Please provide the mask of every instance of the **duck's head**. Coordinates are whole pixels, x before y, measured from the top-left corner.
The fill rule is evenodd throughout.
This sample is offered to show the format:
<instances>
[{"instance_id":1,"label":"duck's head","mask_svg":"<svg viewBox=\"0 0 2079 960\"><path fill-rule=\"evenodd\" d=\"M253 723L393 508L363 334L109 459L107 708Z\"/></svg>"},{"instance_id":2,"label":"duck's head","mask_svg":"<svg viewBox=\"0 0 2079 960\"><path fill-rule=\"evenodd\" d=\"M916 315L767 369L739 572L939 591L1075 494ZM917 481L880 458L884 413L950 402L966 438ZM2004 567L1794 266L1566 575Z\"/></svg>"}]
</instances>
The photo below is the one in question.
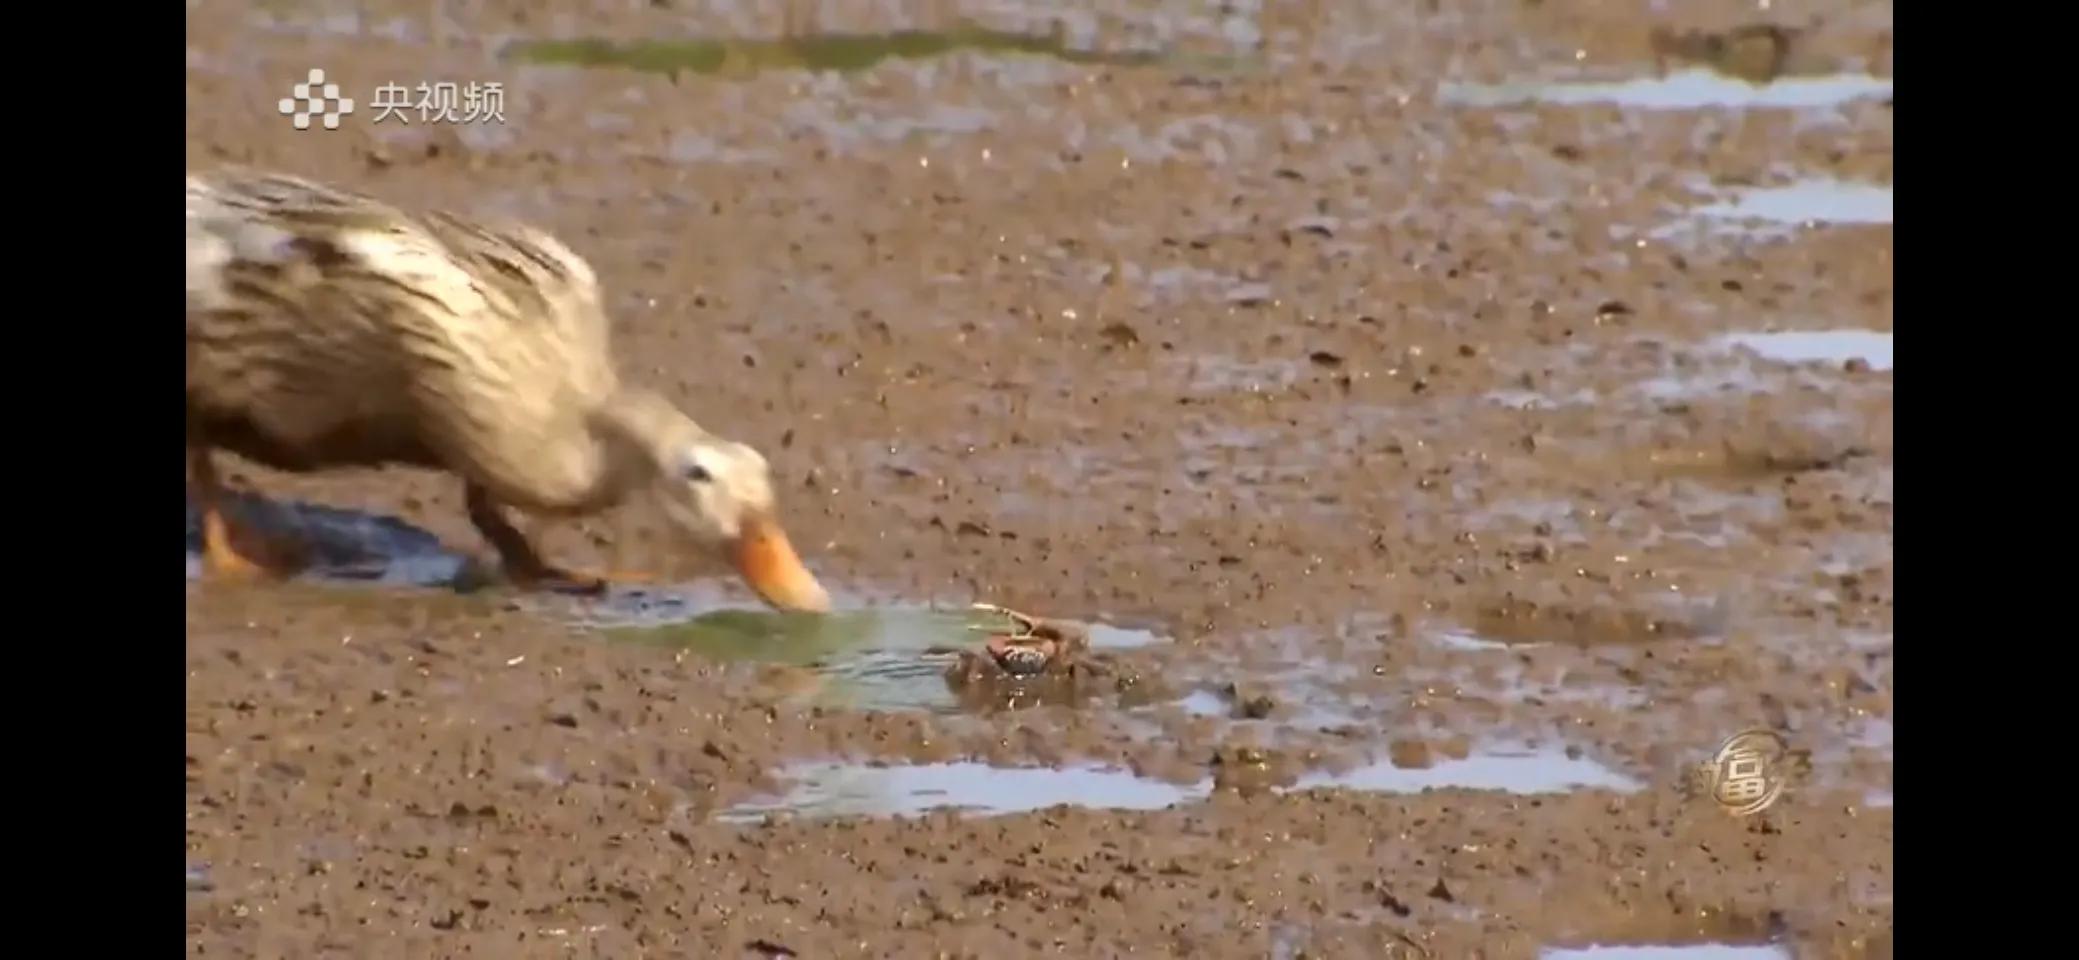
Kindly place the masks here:
<instances>
[{"instance_id":1,"label":"duck's head","mask_svg":"<svg viewBox=\"0 0 2079 960\"><path fill-rule=\"evenodd\" d=\"M764 601L777 609L812 612L829 610L828 594L800 559L778 520L770 468L764 456L748 445L709 434L677 410L652 397L624 399L617 417L647 450L643 459L651 469L650 487L674 526L704 548L717 551Z\"/></svg>"},{"instance_id":2,"label":"duck's head","mask_svg":"<svg viewBox=\"0 0 2079 960\"><path fill-rule=\"evenodd\" d=\"M686 446L660 482L659 498L668 516L682 530L705 544L719 548L745 581L771 606L789 610L823 612L830 608L827 593L801 561L777 519L769 467L763 456L746 444L709 437Z\"/></svg>"}]
</instances>

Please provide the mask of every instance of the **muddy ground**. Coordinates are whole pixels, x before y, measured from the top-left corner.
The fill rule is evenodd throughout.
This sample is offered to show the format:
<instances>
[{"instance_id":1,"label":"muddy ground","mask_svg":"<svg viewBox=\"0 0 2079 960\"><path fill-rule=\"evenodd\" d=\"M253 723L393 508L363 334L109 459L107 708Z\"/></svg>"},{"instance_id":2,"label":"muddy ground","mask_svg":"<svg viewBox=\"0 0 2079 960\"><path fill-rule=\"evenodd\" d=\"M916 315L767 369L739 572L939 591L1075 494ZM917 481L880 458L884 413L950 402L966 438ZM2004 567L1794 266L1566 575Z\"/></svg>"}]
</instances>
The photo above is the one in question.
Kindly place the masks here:
<instances>
[{"instance_id":1,"label":"muddy ground","mask_svg":"<svg viewBox=\"0 0 2079 960\"><path fill-rule=\"evenodd\" d=\"M1890 187L1894 130L1889 93L1805 106L1659 110L1596 104L1461 105L1443 85L1555 77L1638 78L1671 50L1808 75L1891 72L1891 4L1787 0L1707 20L1630 1L1075 5L1062 44L1169 51L1135 59L964 52L840 73L756 61L713 73L523 64L500 54L515 40L940 28L960 12L1004 30L1042 30L1051 5L833 4L817 18L695 1L553 5L240 3L189 2L187 160L272 165L397 198L526 216L563 234L599 268L630 377L673 391L700 421L768 452L804 555L841 597L958 605L977 600L1154 629L1168 639L1116 655L1154 694L1024 710L872 713L804 702L779 670L605 638L581 619L504 591L314 582L247 588L189 583L187 753L188 952L202 956L1092 956L1513 958L1585 943L1777 943L1801 958L1892 955L1892 230L1888 213L1861 223L1743 225L1698 213L1735 192L1822 177ZM1153 781L1220 788L1172 809L731 821L715 813L781 789L789 762L826 759L1116 765ZM1505 742L1563 751L1631 779L1637 790L1377 792L1270 788L1389 757L1415 766ZM404 472L290 478L239 465L248 488L406 520L462 550L479 551L452 479ZM1682 790L1682 771L1739 728L1779 729L1806 758L1773 808L1741 820ZM677 549L649 506L551 533L554 554L705 582L721 569ZM502 81L504 123L373 123L378 86ZM1786 363L1714 343L1728 332L1881 330L1884 361ZM314 65L361 103L337 130L294 130L275 104ZM1715 45L1651 39L1757 23L1802 28L1779 58L1752 31ZM1265 699L1242 720L1181 705L1230 685Z\"/></svg>"}]
</instances>

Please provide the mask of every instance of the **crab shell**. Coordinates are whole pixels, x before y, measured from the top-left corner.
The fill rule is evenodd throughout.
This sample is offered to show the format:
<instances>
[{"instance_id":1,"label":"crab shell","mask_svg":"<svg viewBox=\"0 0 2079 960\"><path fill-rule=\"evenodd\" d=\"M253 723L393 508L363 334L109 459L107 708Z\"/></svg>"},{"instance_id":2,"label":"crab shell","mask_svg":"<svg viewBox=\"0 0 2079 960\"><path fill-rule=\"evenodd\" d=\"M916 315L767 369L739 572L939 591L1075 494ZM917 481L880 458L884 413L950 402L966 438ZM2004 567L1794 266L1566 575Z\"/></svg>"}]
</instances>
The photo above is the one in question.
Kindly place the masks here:
<instances>
[{"instance_id":1,"label":"crab shell","mask_svg":"<svg viewBox=\"0 0 2079 960\"><path fill-rule=\"evenodd\" d=\"M1002 634L989 636L986 648L991 657L1006 674L1019 677L1028 677L1043 673L1054 660L1062 645L1057 640L1047 637L1028 637L1020 638Z\"/></svg>"}]
</instances>

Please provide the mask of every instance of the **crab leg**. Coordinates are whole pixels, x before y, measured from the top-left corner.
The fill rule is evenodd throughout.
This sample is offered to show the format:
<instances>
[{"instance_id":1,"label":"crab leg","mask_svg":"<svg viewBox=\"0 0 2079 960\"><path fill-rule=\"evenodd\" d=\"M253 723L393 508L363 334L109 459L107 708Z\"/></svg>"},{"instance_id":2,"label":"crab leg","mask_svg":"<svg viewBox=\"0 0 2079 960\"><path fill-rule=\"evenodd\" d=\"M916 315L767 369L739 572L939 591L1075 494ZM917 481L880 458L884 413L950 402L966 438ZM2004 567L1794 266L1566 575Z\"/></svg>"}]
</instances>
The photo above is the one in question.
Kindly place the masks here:
<instances>
[{"instance_id":1,"label":"crab leg","mask_svg":"<svg viewBox=\"0 0 2079 960\"><path fill-rule=\"evenodd\" d=\"M984 603L971 603L971 609L1002 615L1012 620L1016 633L1012 635L1012 639L1022 639L1035 635L1039 629L1039 619L1001 606ZM997 633L993 627L980 625L971 625L969 629L982 632Z\"/></svg>"}]
</instances>

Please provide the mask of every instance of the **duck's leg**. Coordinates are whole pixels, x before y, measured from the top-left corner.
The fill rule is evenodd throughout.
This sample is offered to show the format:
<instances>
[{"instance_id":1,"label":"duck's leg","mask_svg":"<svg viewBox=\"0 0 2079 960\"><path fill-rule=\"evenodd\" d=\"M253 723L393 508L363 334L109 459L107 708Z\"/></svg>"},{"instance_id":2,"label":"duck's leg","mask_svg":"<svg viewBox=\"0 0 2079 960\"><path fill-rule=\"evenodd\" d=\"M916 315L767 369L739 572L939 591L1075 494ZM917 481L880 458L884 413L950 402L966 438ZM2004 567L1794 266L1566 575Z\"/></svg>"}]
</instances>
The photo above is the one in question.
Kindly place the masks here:
<instances>
[{"instance_id":1,"label":"duck's leg","mask_svg":"<svg viewBox=\"0 0 2079 960\"><path fill-rule=\"evenodd\" d=\"M252 530L240 530L243 536L235 538L224 508L228 498L214 467L210 449L205 446L194 446L189 449L189 469L193 492L202 521L204 571L211 578L225 580L250 580L283 576L293 572L290 565L256 543ZM237 541L244 539L249 546L241 548Z\"/></svg>"},{"instance_id":2,"label":"duck's leg","mask_svg":"<svg viewBox=\"0 0 2079 960\"><path fill-rule=\"evenodd\" d=\"M467 511L472 523L497 552L508 576L524 587L588 594L603 593L609 583L643 585L656 583L655 578L645 574L618 571L600 572L580 572L554 566L544 560L524 534L513 525L485 487L469 482L465 491Z\"/></svg>"}]
</instances>

